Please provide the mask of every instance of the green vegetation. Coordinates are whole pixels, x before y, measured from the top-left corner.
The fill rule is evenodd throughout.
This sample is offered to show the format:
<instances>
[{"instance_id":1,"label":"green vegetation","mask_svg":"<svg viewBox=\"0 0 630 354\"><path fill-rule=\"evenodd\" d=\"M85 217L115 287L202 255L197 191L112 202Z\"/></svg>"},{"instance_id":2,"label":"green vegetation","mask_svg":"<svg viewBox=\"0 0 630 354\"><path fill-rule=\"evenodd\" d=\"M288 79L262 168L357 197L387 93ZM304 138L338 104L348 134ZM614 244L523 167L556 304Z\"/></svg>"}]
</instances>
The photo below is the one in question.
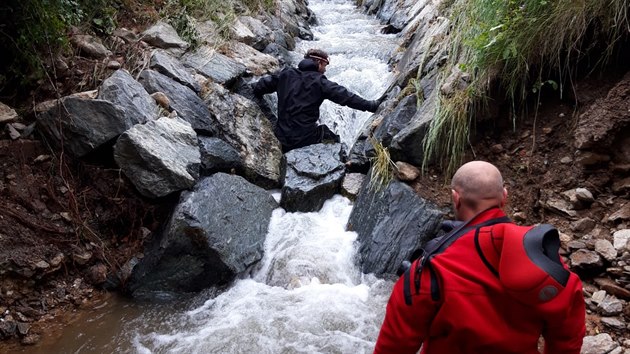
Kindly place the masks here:
<instances>
[{"instance_id":1,"label":"green vegetation","mask_svg":"<svg viewBox=\"0 0 630 354\"><path fill-rule=\"evenodd\" d=\"M46 72L44 63L53 61L55 56L61 52L68 49L68 33L73 26L82 26L97 34L106 35L111 33L115 27L116 3L110 0L10 0L3 2L0 6L0 39L0 44L5 50L0 61L1 70L0 77L0 92L5 91L6 86L15 86L30 85L43 78Z\"/></svg>"},{"instance_id":2,"label":"green vegetation","mask_svg":"<svg viewBox=\"0 0 630 354\"><path fill-rule=\"evenodd\" d=\"M0 47L5 48L0 60L0 95L4 96L23 95L41 84L42 80L54 81L54 61L62 53L66 58L73 55L68 40L73 28L78 28L79 33L88 33L103 37L110 35L120 22L137 26L141 28L157 19L157 15L165 19L177 30L179 35L194 47L200 43L195 26L195 20L211 20L216 23L220 34L226 39L229 35L229 27L239 14L255 13L272 10L275 5L275 0L168 0L157 2L146 0L5 0L0 5Z\"/></svg>"},{"instance_id":3,"label":"green vegetation","mask_svg":"<svg viewBox=\"0 0 630 354\"><path fill-rule=\"evenodd\" d=\"M532 93L539 95L542 86L547 85L558 89L559 94L563 95L564 87L576 76L578 60L592 53L596 43L599 49L606 48L597 58L603 63L629 25L627 0L466 0L454 0L452 7L452 26L449 44L452 52L444 73L449 73L456 67L470 74L471 80L469 87L456 94L439 97L437 117L432 123L429 133L424 141L425 162L435 159L446 165L448 175L461 162L474 116L485 103L487 93L491 84L498 84L505 93L512 107L513 120L520 115L518 111Z\"/></svg>"}]
</instances>

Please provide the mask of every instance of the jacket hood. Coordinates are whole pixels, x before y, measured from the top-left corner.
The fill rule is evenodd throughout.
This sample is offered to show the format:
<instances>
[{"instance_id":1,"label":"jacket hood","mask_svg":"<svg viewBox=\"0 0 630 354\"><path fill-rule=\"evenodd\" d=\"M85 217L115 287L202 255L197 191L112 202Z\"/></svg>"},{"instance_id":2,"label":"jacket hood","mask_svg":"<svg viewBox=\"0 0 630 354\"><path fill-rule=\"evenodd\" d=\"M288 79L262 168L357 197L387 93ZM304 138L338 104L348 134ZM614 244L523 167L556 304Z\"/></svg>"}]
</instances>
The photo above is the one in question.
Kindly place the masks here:
<instances>
[{"instance_id":1,"label":"jacket hood","mask_svg":"<svg viewBox=\"0 0 630 354\"><path fill-rule=\"evenodd\" d=\"M525 304L534 305L549 301L556 297L565 287L569 279L570 273L565 267L560 258L559 253L560 244L558 231L550 225L544 224L532 228L523 234L522 228L511 224L496 225L497 228L503 227L503 238L500 245L501 253L497 271L501 282L510 295ZM485 248L480 241L481 250Z\"/></svg>"},{"instance_id":2,"label":"jacket hood","mask_svg":"<svg viewBox=\"0 0 630 354\"><path fill-rule=\"evenodd\" d=\"M318 71L318 65L315 60L308 58L306 58L301 61L298 65L298 69L302 71Z\"/></svg>"}]
</instances>

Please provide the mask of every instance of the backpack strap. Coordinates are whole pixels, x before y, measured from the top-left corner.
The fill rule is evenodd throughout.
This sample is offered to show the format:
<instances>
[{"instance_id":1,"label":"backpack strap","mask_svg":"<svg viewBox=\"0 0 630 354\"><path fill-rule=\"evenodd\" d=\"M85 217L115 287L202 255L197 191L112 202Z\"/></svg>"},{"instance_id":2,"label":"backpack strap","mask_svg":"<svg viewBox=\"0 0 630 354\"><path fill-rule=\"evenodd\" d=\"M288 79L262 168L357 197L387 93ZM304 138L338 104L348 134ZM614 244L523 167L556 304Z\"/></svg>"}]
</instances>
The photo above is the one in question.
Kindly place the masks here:
<instances>
[{"instance_id":1,"label":"backpack strap","mask_svg":"<svg viewBox=\"0 0 630 354\"><path fill-rule=\"evenodd\" d=\"M429 262L433 258L443 252L453 243L459 238L472 230L501 223L508 223L512 221L509 218L505 217L494 218L478 224L472 225L468 225L475 217L471 218L469 222L463 223L447 234L428 242L425 248L421 249L420 259L415 263L416 265L414 280L415 291L416 295L420 293L421 279L421 271L426 266L430 266ZM404 272L404 278L403 291L406 305L412 305L411 283L411 267ZM437 281L437 276L431 267L431 293L433 300L437 301L439 298L439 285Z\"/></svg>"}]
</instances>

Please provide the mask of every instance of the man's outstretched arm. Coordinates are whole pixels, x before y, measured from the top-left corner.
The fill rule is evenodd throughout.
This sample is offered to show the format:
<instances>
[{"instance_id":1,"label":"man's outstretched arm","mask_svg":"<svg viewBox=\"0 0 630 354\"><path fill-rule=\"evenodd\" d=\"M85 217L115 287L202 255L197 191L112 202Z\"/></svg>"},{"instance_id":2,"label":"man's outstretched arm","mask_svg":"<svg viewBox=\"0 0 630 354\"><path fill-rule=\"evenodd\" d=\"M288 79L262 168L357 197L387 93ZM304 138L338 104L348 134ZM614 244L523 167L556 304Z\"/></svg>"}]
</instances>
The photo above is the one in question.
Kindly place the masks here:
<instances>
[{"instance_id":1,"label":"man's outstretched arm","mask_svg":"<svg viewBox=\"0 0 630 354\"><path fill-rule=\"evenodd\" d=\"M341 105L347 106L354 109L365 111L376 112L382 100L366 100L348 90L344 87L323 77L322 78L322 83L323 97Z\"/></svg>"}]
</instances>

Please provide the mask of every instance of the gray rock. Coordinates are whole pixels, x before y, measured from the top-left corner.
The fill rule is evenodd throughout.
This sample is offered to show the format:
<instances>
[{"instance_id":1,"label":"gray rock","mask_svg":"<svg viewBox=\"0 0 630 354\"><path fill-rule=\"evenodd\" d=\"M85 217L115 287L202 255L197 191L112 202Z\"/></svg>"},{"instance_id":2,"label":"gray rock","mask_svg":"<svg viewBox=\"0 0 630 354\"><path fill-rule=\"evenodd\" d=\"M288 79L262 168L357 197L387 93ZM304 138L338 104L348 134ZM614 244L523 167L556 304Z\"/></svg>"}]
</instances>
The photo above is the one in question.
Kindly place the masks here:
<instances>
[{"instance_id":1,"label":"gray rock","mask_svg":"<svg viewBox=\"0 0 630 354\"><path fill-rule=\"evenodd\" d=\"M580 249L570 255L571 265L576 268L588 269L595 268L603 266L602 258L597 253L583 249Z\"/></svg>"},{"instance_id":2,"label":"gray rock","mask_svg":"<svg viewBox=\"0 0 630 354\"><path fill-rule=\"evenodd\" d=\"M281 206L289 212L306 212L319 211L326 200L330 199L333 195L338 193L345 171L343 161L343 149L341 144L316 144L289 151L285 154L286 160L286 175L281 197Z\"/></svg>"},{"instance_id":3,"label":"gray rock","mask_svg":"<svg viewBox=\"0 0 630 354\"><path fill-rule=\"evenodd\" d=\"M200 155L197 143L197 135L188 123L178 118L170 118L164 117L154 121L137 125L122 134L114 146L114 157L123 172L135 186L141 194L153 198L165 196L173 192L192 187L199 176Z\"/></svg>"},{"instance_id":4,"label":"gray rock","mask_svg":"<svg viewBox=\"0 0 630 354\"><path fill-rule=\"evenodd\" d=\"M230 42L228 45L228 49L230 54L230 58L239 64L244 66L248 73L258 76L266 74L270 72L274 72L279 70L279 63L277 59L270 55L258 51L252 47L240 42Z\"/></svg>"},{"instance_id":5,"label":"gray rock","mask_svg":"<svg viewBox=\"0 0 630 354\"><path fill-rule=\"evenodd\" d=\"M408 96L407 96L401 100L393 111L385 116L382 122L374 132L374 137L384 145L382 146L389 146L394 136L400 132L409 122L415 114L417 110L417 96L413 94Z\"/></svg>"},{"instance_id":6,"label":"gray rock","mask_svg":"<svg viewBox=\"0 0 630 354\"><path fill-rule=\"evenodd\" d=\"M99 90L98 99L109 101L123 108L126 116L133 124L143 123L147 121L157 119L159 109L154 99L147 92L142 85L138 82L125 70L117 70L108 78L104 80Z\"/></svg>"},{"instance_id":7,"label":"gray rock","mask_svg":"<svg viewBox=\"0 0 630 354\"><path fill-rule=\"evenodd\" d=\"M575 190L576 198L580 201L588 205L592 204L595 200L592 194L588 189L584 188L576 188Z\"/></svg>"},{"instance_id":8,"label":"gray rock","mask_svg":"<svg viewBox=\"0 0 630 354\"><path fill-rule=\"evenodd\" d=\"M170 48L185 49L189 47L188 43L180 38L175 29L168 23L160 21L142 33L141 40L155 47L166 49Z\"/></svg>"},{"instance_id":9,"label":"gray rock","mask_svg":"<svg viewBox=\"0 0 630 354\"><path fill-rule=\"evenodd\" d=\"M124 28L118 28L114 30L112 34L117 37L122 39L127 43L133 43L138 41L138 37L134 31Z\"/></svg>"},{"instance_id":10,"label":"gray rock","mask_svg":"<svg viewBox=\"0 0 630 354\"><path fill-rule=\"evenodd\" d=\"M351 200L356 200L362 185L367 175L360 173L346 173L342 182L341 189L341 194L345 196Z\"/></svg>"},{"instance_id":11,"label":"gray rock","mask_svg":"<svg viewBox=\"0 0 630 354\"><path fill-rule=\"evenodd\" d=\"M0 124L9 123L17 121L19 117L16 111L12 108L5 104L1 102L0 103Z\"/></svg>"},{"instance_id":12,"label":"gray rock","mask_svg":"<svg viewBox=\"0 0 630 354\"><path fill-rule=\"evenodd\" d=\"M215 136L225 141L237 150L243 160L245 178L254 183L265 188L276 188L280 186L280 182L284 174L281 170L282 153L279 142L275 136L270 122L254 102L239 95L231 93L220 85L209 83L209 92L205 97L207 106L211 112L218 132Z\"/></svg>"},{"instance_id":13,"label":"gray rock","mask_svg":"<svg viewBox=\"0 0 630 354\"><path fill-rule=\"evenodd\" d=\"M605 316L613 316L618 315L622 312L623 308L623 304L620 300L613 296L606 295L604 299L598 305L598 311L602 313Z\"/></svg>"},{"instance_id":14,"label":"gray rock","mask_svg":"<svg viewBox=\"0 0 630 354\"><path fill-rule=\"evenodd\" d=\"M615 194L620 195L621 195L629 191L630 191L630 177L628 177L621 180L615 181L613 184L612 189Z\"/></svg>"},{"instance_id":15,"label":"gray rock","mask_svg":"<svg viewBox=\"0 0 630 354\"><path fill-rule=\"evenodd\" d=\"M420 143L424 138L435 115L435 96L425 100L423 104L418 109L407 125L397 134L392 138L392 142L390 146L390 153L393 159L405 161L415 165L422 165L424 157L424 151L423 144ZM434 91L434 96L438 91Z\"/></svg>"},{"instance_id":16,"label":"gray rock","mask_svg":"<svg viewBox=\"0 0 630 354\"><path fill-rule=\"evenodd\" d=\"M271 41L272 35L271 37L272 32L271 29L259 20L250 16L239 16L238 21L243 26L251 33L251 37L246 38L245 40L239 41L244 43L254 48L259 51L263 51Z\"/></svg>"},{"instance_id":17,"label":"gray rock","mask_svg":"<svg viewBox=\"0 0 630 354\"><path fill-rule=\"evenodd\" d=\"M216 138L200 136L198 139L201 156L201 173L206 176L217 172L229 172L233 169L239 170L239 171L243 169L242 159L236 149L223 140Z\"/></svg>"},{"instance_id":18,"label":"gray rock","mask_svg":"<svg viewBox=\"0 0 630 354\"><path fill-rule=\"evenodd\" d=\"M605 326L618 330L623 330L626 328L626 324L618 318L610 317L603 317L602 319L601 317L601 321Z\"/></svg>"},{"instance_id":19,"label":"gray rock","mask_svg":"<svg viewBox=\"0 0 630 354\"><path fill-rule=\"evenodd\" d=\"M112 52L103 45L99 39L89 35L73 35L70 40L72 44L73 44L79 49L81 53L95 59L103 59L113 54Z\"/></svg>"},{"instance_id":20,"label":"gray rock","mask_svg":"<svg viewBox=\"0 0 630 354\"><path fill-rule=\"evenodd\" d=\"M551 197L541 204L546 209L555 213L566 216L570 216L572 217L577 215L576 211L571 208L575 207L569 202L565 200Z\"/></svg>"},{"instance_id":21,"label":"gray rock","mask_svg":"<svg viewBox=\"0 0 630 354\"><path fill-rule=\"evenodd\" d=\"M272 212L278 206L270 193L248 182L240 176L218 173L200 181L192 191L182 193L180 200L171 217L165 232L159 237L144 252L145 256L135 268L128 289L134 297L154 296L163 297L172 297L174 293L197 291L215 285L226 284L236 276L245 272L262 258L264 242Z\"/></svg>"},{"instance_id":22,"label":"gray rock","mask_svg":"<svg viewBox=\"0 0 630 354\"><path fill-rule=\"evenodd\" d=\"M594 228L596 224L594 220L590 218L583 218L571 223L571 230L575 232L582 233L587 233L594 229Z\"/></svg>"},{"instance_id":23,"label":"gray rock","mask_svg":"<svg viewBox=\"0 0 630 354\"><path fill-rule=\"evenodd\" d=\"M616 259L617 255L617 251L613 246L608 240L597 240L595 243L595 251L601 255L605 259L610 262Z\"/></svg>"},{"instance_id":24,"label":"gray rock","mask_svg":"<svg viewBox=\"0 0 630 354\"><path fill-rule=\"evenodd\" d=\"M366 179L350 216L347 229L358 232L358 237L361 268L364 273L375 273L376 275L395 274L403 261L409 259L415 251L422 247L426 242L437 235L442 217L442 213L438 210L436 206L418 196L408 185L394 180L385 188L380 191L369 187L369 178Z\"/></svg>"},{"instance_id":25,"label":"gray rock","mask_svg":"<svg viewBox=\"0 0 630 354\"><path fill-rule=\"evenodd\" d=\"M395 172L398 179L405 182L412 181L416 180L420 175L420 170L416 167L408 163L402 161L398 161L395 163L396 167Z\"/></svg>"},{"instance_id":26,"label":"gray rock","mask_svg":"<svg viewBox=\"0 0 630 354\"><path fill-rule=\"evenodd\" d=\"M617 222L621 221L630 220L630 203L626 203L620 208L611 215L608 217L608 221L613 222Z\"/></svg>"},{"instance_id":27,"label":"gray rock","mask_svg":"<svg viewBox=\"0 0 630 354\"><path fill-rule=\"evenodd\" d=\"M179 117L190 123L193 129L211 135L215 135L217 130L212 121L210 112L203 101L194 91L187 87L178 83L164 75L152 70L145 70L140 74L139 81L151 95L156 92L162 92L169 98L171 107L177 112Z\"/></svg>"},{"instance_id":28,"label":"gray rock","mask_svg":"<svg viewBox=\"0 0 630 354\"><path fill-rule=\"evenodd\" d=\"M192 75L181 62L163 51L157 50L152 53L150 61L150 68L170 78L179 83L188 87L197 93L201 91L201 87Z\"/></svg>"},{"instance_id":29,"label":"gray rock","mask_svg":"<svg viewBox=\"0 0 630 354\"><path fill-rule=\"evenodd\" d=\"M613 233L613 244L614 248L618 251L622 251L626 249L627 249L628 242L630 239L630 229L622 229L624 230L619 230Z\"/></svg>"},{"instance_id":30,"label":"gray rock","mask_svg":"<svg viewBox=\"0 0 630 354\"><path fill-rule=\"evenodd\" d=\"M76 157L84 156L105 143L113 139L128 129L134 124L130 117L126 116L124 110L118 107L109 101L101 100L86 99L75 96L68 96L59 100L41 106L43 110L37 116L37 122L39 130L49 143L55 147L60 147L62 143L65 151Z\"/></svg>"},{"instance_id":31,"label":"gray rock","mask_svg":"<svg viewBox=\"0 0 630 354\"><path fill-rule=\"evenodd\" d=\"M583 343L580 354L599 354L608 353L619 346L608 333L602 333L594 336L584 336Z\"/></svg>"},{"instance_id":32,"label":"gray rock","mask_svg":"<svg viewBox=\"0 0 630 354\"><path fill-rule=\"evenodd\" d=\"M233 82L245 73L246 67L234 60L218 52L212 48L207 46L202 46L192 53L186 54L183 59L184 64L193 68L201 74L213 80L214 82L222 84L228 84Z\"/></svg>"},{"instance_id":33,"label":"gray rock","mask_svg":"<svg viewBox=\"0 0 630 354\"><path fill-rule=\"evenodd\" d=\"M5 127L5 129L9 135L9 137L13 140L15 140L21 137L21 135L19 131L11 124L7 124Z\"/></svg>"}]
</instances>

